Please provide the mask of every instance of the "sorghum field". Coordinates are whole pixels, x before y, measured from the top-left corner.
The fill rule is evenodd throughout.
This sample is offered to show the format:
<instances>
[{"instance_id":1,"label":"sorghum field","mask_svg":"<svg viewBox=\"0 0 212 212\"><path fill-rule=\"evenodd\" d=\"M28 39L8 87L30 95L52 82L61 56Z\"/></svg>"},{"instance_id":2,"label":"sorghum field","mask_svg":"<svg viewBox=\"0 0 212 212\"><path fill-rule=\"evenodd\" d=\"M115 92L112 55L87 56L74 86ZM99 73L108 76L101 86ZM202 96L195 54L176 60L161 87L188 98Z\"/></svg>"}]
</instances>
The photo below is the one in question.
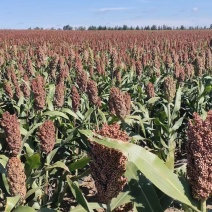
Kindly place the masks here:
<instances>
[{"instance_id":1,"label":"sorghum field","mask_svg":"<svg viewBox=\"0 0 212 212\"><path fill-rule=\"evenodd\" d=\"M0 211L29 212L37 211L42 212L65 211L82 212L87 211L128 212L132 211L157 212L169 211L173 208L183 211L206 211L211 209L212 183L212 30L196 31L71 31L0 31L0 196Z\"/></svg>"}]
</instances>

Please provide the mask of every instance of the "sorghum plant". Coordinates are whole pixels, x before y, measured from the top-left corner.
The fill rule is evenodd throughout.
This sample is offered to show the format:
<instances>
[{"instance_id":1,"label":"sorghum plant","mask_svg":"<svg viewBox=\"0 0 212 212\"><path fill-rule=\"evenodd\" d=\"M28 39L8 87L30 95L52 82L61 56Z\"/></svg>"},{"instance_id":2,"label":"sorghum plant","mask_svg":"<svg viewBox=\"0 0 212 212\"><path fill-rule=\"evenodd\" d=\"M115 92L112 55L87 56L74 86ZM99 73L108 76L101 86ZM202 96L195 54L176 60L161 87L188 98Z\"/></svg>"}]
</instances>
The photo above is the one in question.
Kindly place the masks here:
<instances>
[{"instance_id":1,"label":"sorghum plant","mask_svg":"<svg viewBox=\"0 0 212 212\"><path fill-rule=\"evenodd\" d=\"M55 129L54 122L50 120L46 120L39 128L38 131L38 138L39 138L42 151L47 154L52 151L53 148L55 144L56 140Z\"/></svg>"},{"instance_id":2,"label":"sorghum plant","mask_svg":"<svg viewBox=\"0 0 212 212\"><path fill-rule=\"evenodd\" d=\"M25 180L26 182L26 176L24 172L23 166L19 158L15 157L13 157L9 159L6 167L7 173L7 178L9 186L10 191L12 196L20 195L21 196L21 200L24 201L26 193L26 185Z\"/></svg>"},{"instance_id":3,"label":"sorghum plant","mask_svg":"<svg viewBox=\"0 0 212 212\"><path fill-rule=\"evenodd\" d=\"M91 158L91 174L94 179L96 188L98 193L97 194L100 202L107 204L115 197L116 197L123 188L127 181L127 180L123 175L126 170L127 157L122 154L122 152L91 141L91 150L90 154ZM104 137L106 137L121 140L124 142L128 142L129 138L125 131L120 130L120 127L117 123L112 125L104 125L101 130L94 131L98 134Z\"/></svg>"},{"instance_id":4,"label":"sorghum plant","mask_svg":"<svg viewBox=\"0 0 212 212\"><path fill-rule=\"evenodd\" d=\"M193 120L189 121L187 133L188 134L187 155L188 160L187 165L187 173L189 182L192 188L192 193L194 197L202 201L202 204L206 204L206 200L212 195L212 109L207 114L205 121L195 112L193 116Z\"/></svg>"},{"instance_id":5,"label":"sorghum plant","mask_svg":"<svg viewBox=\"0 0 212 212\"><path fill-rule=\"evenodd\" d=\"M164 91L165 95L164 93L166 99L168 102L172 102L175 96L176 90L176 83L173 78L172 76L169 76L165 78L164 81Z\"/></svg>"},{"instance_id":6,"label":"sorghum plant","mask_svg":"<svg viewBox=\"0 0 212 212\"><path fill-rule=\"evenodd\" d=\"M12 153L13 156L17 156L19 153L21 147L22 141L22 139L20 131L20 125L17 118L16 114L11 115L8 111L4 112L2 116L1 125L3 128L5 132L6 138L6 140L8 144L9 149Z\"/></svg>"}]
</instances>

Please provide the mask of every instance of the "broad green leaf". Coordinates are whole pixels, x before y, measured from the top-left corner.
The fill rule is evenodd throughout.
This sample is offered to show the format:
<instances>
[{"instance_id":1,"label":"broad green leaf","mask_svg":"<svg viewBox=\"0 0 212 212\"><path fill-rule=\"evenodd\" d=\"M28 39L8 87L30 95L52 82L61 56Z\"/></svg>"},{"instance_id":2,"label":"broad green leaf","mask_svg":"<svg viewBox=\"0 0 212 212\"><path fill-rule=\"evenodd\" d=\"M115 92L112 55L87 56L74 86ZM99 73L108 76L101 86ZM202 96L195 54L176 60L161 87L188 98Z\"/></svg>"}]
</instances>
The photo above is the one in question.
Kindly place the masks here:
<instances>
[{"instance_id":1,"label":"broad green leaf","mask_svg":"<svg viewBox=\"0 0 212 212\"><path fill-rule=\"evenodd\" d=\"M179 87L176 94L175 102L174 109L172 115L172 120L174 120L176 118L181 106L181 101L182 89L183 88Z\"/></svg>"},{"instance_id":2,"label":"broad green leaf","mask_svg":"<svg viewBox=\"0 0 212 212\"><path fill-rule=\"evenodd\" d=\"M103 123L107 123L107 121L104 113L98 108L98 114L100 115L103 122Z\"/></svg>"},{"instance_id":3,"label":"broad green leaf","mask_svg":"<svg viewBox=\"0 0 212 212\"><path fill-rule=\"evenodd\" d=\"M39 168L39 167L41 164L40 156L37 152L37 154L35 154L29 157L30 156L25 155L26 159L25 165L29 165L27 166L31 169L35 169Z\"/></svg>"},{"instance_id":4,"label":"broad green leaf","mask_svg":"<svg viewBox=\"0 0 212 212\"><path fill-rule=\"evenodd\" d=\"M69 165L69 169L70 171L71 172L77 169L81 169L87 165L90 160L90 158L88 157L84 157L80 159L79 160L74 162Z\"/></svg>"},{"instance_id":5,"label":"broad green leaf","mask_svg":"<svg viewBox=\"0 0 212 212\"><path fill-rule=\"evenodd\" d=\"M49 165L44 169L48 170L56 168L61 168L67 171L68 172L70 172L68 167L61 161L57 161L57 162L51 165Z\"/></svg>"},{"instance_id":6,"label":"broad green leaf","mask_svg":"<svg viewBox=\"0 0 212 212\"><path fill-rule=\"evenodd\" d=\"M184 117L185 116L182 117L176 121L174 125L171 129L172 133L176 131L182 124Z\"/></svg>"},{"instance_id":7,"label":"broad green leaf","mask_svg":"<svg viewBox=\"0 0 212 212\"><path fill-rule=\"evenodd\" d=\"M106 205L97 203L90 202L92 203L88 203L90 208L93 209L107 208L106 207ZM74 209L70 209L70 212L85 212L85 210L81 205L77 205Z\"/></svg>"},{"instance_id":8,"label":"broad green leaf","mask_svg":"<svg viewBox=\"0 0 212 212\"><path fill-rule=\"evenodd\" d=\"M21 135L25 135L23 136L27 135L28 131L22 127L20 127L20 129Z\"/></svg>"},{"instance_id":9,"label":"broad green leaf","mask_svg":"<svg viewBox=\"0 0 212 212\"><path fill-rule=\"evenodd\" d=\"M10 194L9 186L5 172L3 175L2 173L2 178L4 185L5 188L8 194Z\"/></svg>"},{"instance_id":10,"label":"broad green leaf","mask_svg":"<svg viewBox=\"0 0 212 212\"><path fill-rule=\"evenodd\" d=\"M6 165L9 159L8 157L4 155L0 155L1 160L0 161L1 164L5 167L6 167Z\"/></svg>"},{"instance_id":11,"label":"broad green leaf","mask_svg":"<svg viewBox=\"0 0 212 212\"><path fill-rule=\"evenodd\" d=\"M52 111L54 110L53 102L55 90L55 85L53 84L49 84L49 91L47 96L47 100L48 108L51 112Z\"/></svg>"},{"instance_id":12,"label":"broad green leaf","mask_svg":"<svg viewBox=\"0 0 212 212\"><path fill-rule=\"evenodd\" d=\"M125 204L131 202L132 197L131 196L129 193L130 192L120 192L118 196L115 198L113 198L110 204L111 210L113 210L120 206Z\"/></svg>"},{"instance_id":13,"label":"broad green leaf","mask_svg":"<svg viewBox=\"0 0 212 212\"><path fill-rule=\"evenodd\" d=\"M131 191L131 195L134 199L133 201L136 206L138 211L147 212L163 212L157 195L152 184L149 180L148 181L144 175L140 172L135 164L131 162L127 162L127 169L125 175L127 177L129 186Z\"/></svg>"},{"instance_id":14,"label":"broad green leaf","mask_svg":"<svg viewBox=\"0 0 212 212\"><path fill-rule=\"evenodd\" d=\"M167 156L166 161L165 163L168 168L173 171L174 171L174 167L175 155L175 145L176 147L175 142L174 140L170 140L169 142L169 146L168 151L169 151Z\"/></svg>"},{"instance_id":15,"label":"broad green leaf","mask_svg":"<svg viewBox=\"0 0 212 212\"><path fill-rule=\"evenodd\" d=\"M91 140L109 147L117 149L123 152L127 156L129 161L133 162L144 175L150 181L157 187L166 194L174 199L186 204L198 212L198 209L191 204L192 199L189 199L185 192L185 189L177 176L165 165L163 161L159 159L156 155L137 145L120 141L107 138L103 138L100 136L95 134L95 135L103 139L98 139L93 137L94 133L89 130L80 130L80 132L86 136L91 139Z\"/></svg>"},{"instance_id":16,"label":"broad green leaf","mask_svg":"<svg viewBox=\"0 0 212 212\"><path fill-rule=\"evenodd\" d=\"M5 212L11 212L12 210L16 205L20 199L20 195L13 197L7 197L6 199L6 203Z\"/></svg>"},{"instance_id":17,"label":"broad green leaf","mask_svg":"<svg viewBox=\"0 0 212 212\"><path fill-rule=\"evenodd\" d=\"M150 98L147 102L149 104L153 104L159 100L161 98L159 97L154 97Z\"/></svg>"},{"instance_id":18,"label":"broad green leaf","mask_svg":"<svg viewBox=\"0 0 212 212\"><path fill-rule=\"evenodd\" d=\"M41 164L40 156L39 154L35 154L31 156L25 155L26 159L25 166L25 171L27 176L29 176L33 169L37 169L39 168Z\"/></svg>"},{"instance_id":19,"label":"broad green leaf","mask_svg":"<svg viewBox=\"0 0 212 212\"><path fill-rule=\"evenodd\" d=\"M42 189L43 186L39 187L31 189L27 192L25 197L26 199L34 193L40 189Z\"/></svg>"},{"instance_id":20,"label":"broad green leaf","mask_svg":"<svg viewBox=\"0 0 212 212\"><path fill-rule=\"evenodd\" d=\"M32 207L24 206L20 206L16 208L12 211L15 212L35 212L35 211Z\"/></svg>"},{"instance_id":21,"label":"broad green leaf","mask_svg":"<svg viewBox=\"0 0 212 212\"><path fill-rule=\"evenodd\" d=\"M88 203L83 194L79 188L79 187L76 182L72 182L68 176L67 177L67 181L70 188L72 192L72 193L77 201L84 209L85 210L88 212L93 212L93 211L90 207Z\"/></svg>"},{"instance_id":22,"label":"broad green leaf","mask_svg":"<svg viewBox=\"0 0 212 212\"><path fill-rule=\"evenodd\" d=\"M54 116L56 117L60 116L58 117L62 117L68 120L69 120L69 118L65 113L58 111L48 111L46 112L45 113L44 111L43 116L47 116L54 117Z\"/></svg>"},{"instance_id":23,"label":"broad green leaf","mask_svg":"<svg viewBox=\"0 0 212 212\"><path fill-rule=\"evenodd\" d=\"M85 122L89 120L90 118L91 113L93 112L93 108L89 108L89 109L86 113L84 117L84 120L83 121Z\"/></svg>"},{"instance_id":24,"label":"broad green leaf","mask_svg":"<svg viewBox=\"0 0 212 212\"><path fill-rule=\"evenodd\" d=\"M24 144L30 136L31 136L35 129L42 125L44 123L39 123L37 124L29 131L28 132L25 136L22 142L22 147ZM21 149L22 149L22 148L21 147Z\"/></svg>"},{"instance_id":25,"label":"broad green leaf","mask_svg":"<svg viewBox=\"0 0 212 212\"><path fill-rule=\"evenodd\" d=\"M57 152L59 148L56 148L50 152L47 157L46 162L48 166L51 162L53 158Z\"/></svg>"},{"instance_id":26,"label":"broad green leaf","mask_svg":"<svg viewBox=\"0 0 212 212\"><path fill-rule=\"evenodd\" d=\"M71 110L67 108L63 108L61 111L70 115L74 117L75 119L79 120L79 118L76 113L75 113Z\"/></svg>"}]
</instances>

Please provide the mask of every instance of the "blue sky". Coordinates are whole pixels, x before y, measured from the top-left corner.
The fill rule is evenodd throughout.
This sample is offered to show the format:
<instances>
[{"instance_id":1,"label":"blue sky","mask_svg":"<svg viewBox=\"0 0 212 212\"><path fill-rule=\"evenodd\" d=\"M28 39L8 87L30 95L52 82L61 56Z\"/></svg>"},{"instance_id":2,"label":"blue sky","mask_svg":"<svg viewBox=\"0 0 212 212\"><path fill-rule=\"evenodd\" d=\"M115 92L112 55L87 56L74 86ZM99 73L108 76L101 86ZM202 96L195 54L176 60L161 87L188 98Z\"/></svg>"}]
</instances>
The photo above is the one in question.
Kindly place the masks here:
<instances>
[{"instance_id":1,"label":"blue sky","mask_svg":"<svg viewBox=\"0 0 212 212\"><path fill-rule=\"evenodd\" d=\"M125 24L129 26L141 26L157 24L158 25L178 26L182 25L189 26L210 26L212 23L212 0L133 0L77 0L75 1L71 0L0 0L1 9L0 16L0 29L26 29L30 27L37 27L51 28L49 27L61 28L65 25L69 24L71 26L85 26L87 27L91 25L121 26Z\"/></svg>"}]
</instances>

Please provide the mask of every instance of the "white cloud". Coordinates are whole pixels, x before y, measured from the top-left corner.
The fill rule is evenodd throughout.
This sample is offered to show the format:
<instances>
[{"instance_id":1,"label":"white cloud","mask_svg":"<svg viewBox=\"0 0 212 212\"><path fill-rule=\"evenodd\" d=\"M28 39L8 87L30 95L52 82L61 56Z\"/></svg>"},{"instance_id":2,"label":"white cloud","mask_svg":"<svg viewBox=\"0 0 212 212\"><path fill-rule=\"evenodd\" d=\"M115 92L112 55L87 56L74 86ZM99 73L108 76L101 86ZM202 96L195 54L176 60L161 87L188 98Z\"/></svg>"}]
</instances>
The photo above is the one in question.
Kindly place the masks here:
<instances>
[{"instance_id":1,"label":"white cloud","mask_svg":"<svg viewBox=\"0 0 212 212\"><path fill-rule=\"evenodd\" d=\"M197 7L193 7L192 10L193 12L197 12L198 10L198 8Z\"/></svg>"},{"instance_id":2,"label":"white cloud","mask_svg":"<svg viewBox=\"0 0 212 212\"><path fill-rule=\"evenodd\" d=\"M101 8L96 11L103 12L107 12L114 11L127 10L131 8L117 7L113 7L115 8Z\"/></svg>"}]
</instances>

